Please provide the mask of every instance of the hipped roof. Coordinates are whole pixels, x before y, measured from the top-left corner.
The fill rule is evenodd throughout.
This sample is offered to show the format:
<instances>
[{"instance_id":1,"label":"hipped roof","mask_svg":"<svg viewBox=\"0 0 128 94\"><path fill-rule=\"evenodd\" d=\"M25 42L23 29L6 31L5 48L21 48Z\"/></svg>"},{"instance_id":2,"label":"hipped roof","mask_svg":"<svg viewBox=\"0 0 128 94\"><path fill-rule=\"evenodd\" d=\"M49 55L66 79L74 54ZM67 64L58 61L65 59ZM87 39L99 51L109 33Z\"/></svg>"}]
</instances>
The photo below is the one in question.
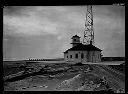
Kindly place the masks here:
<instances>
[{"instance_id":1,"label":"hipped roof","mask_svg":"<svg viewBox=\"0 0 128 94\"><path fill-rule=\"evenodd\" d=\"M75 37L81 38L77 35L76 35L71 38L71 39Z\"/></svg>"},{"instance_id":2,"label":"hipped roof","mask_svg":"<svg viewBox=\"0 0 128 94\"><path fill-rule=\"evenodd\" d=\"M102 51L102 50L90 44L88 45L84 45L82 43L78 44L78 45L71 48L65 51L64 53L67 53L69 51Z\"/></svg>"}]
</instances>

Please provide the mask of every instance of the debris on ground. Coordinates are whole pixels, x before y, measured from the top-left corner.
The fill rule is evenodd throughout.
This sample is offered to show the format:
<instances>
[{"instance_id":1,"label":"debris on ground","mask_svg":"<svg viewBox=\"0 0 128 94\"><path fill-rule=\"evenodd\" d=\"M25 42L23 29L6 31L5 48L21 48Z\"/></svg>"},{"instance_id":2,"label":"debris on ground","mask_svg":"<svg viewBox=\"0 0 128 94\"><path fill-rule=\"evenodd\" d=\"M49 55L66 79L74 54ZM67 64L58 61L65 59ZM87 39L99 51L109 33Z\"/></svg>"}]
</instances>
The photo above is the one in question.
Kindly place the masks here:
<instances>
[{"instance_id":1,"label":"debris on ground","mask_svg":"<svg viewBox=\"0 0 128 94\"><path fill-rule=\"evenodd\" d=\"M84 65L80 64L76 65L60 64L55 64L43 66L41 66L38 64L37 63L34 67L34 64L30 64L32 65L27 65L25 72L27 74L35 72L38 72L33 75L28 76L21 80L21 79L14 81L10 82L6 82L5 80L5 85L4 87L5 91L11 90L15 91L30 90L47 90L66 91L99 91L103 90L108 91L113 91L119 93L121 93L125 91L124 87L122 86L120 86L124 84L123 83L120 85L119 85L121 80L116 79L110 72L112 71L106 68L102 68L102 66L94 65ZM120 75L119 77L121 78ZM116 77L118 77L117 75ZM118 81L115 81L116 80ZM116 83L117 82L119 83Z\"/></svg>"}]
</instances>

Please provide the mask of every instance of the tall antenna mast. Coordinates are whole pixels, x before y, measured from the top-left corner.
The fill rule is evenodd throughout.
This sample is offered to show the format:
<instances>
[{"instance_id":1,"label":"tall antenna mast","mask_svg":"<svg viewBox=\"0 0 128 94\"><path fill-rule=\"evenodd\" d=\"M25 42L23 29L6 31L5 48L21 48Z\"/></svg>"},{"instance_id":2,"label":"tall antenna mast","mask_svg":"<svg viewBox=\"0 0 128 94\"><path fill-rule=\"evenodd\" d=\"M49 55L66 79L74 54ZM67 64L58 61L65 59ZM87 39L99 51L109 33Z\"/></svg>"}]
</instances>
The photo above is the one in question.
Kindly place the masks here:
<instances>
[{"instance_id":1,"label":"tall antenna mast","mask_svg":"<svg viewBox=\"0 0 128 94\"><path fill-rule=\"evenodd\" d=\"M89 45L87 44L93 44L94 46L94 36L93 23L93 16L92 7L93 6L89 5L87 7L86 19L85 24L85 29L84 33L83 44Z\"/></svg>"}]
</instances>

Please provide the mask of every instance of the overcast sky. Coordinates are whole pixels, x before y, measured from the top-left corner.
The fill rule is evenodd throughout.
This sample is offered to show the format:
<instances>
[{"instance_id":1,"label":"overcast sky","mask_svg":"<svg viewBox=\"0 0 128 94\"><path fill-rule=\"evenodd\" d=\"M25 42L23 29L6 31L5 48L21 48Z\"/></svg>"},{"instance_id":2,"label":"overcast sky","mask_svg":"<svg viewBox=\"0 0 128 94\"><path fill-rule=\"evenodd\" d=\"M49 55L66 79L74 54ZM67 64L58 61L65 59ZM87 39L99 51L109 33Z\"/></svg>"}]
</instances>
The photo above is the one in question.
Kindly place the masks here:
<instances>
[{"instance_id":1,"label":"overcast sky","mask_svg":"<svg viewBox=\"0 0 128 94\"><path fill-rule=\"evenodd\" d=\"M76 34L78 34L81 38L82 39L83 37L85 20L86 12L86 6L9 6L11 7L6 7L4 8L3 21L4 26L3 24L4 29L3 34L3 58L7 60L16 59L40 58L56 58L63 57L63 52L73 46L69 43L71 43L71 37ZM93 6L94 24L95 44L96 47L98 47L103 50L102 52L104 57L105 56L125 56L125 7L123 6L109 5L95 5L97 6Z\"/></svg>"}]
</instances>

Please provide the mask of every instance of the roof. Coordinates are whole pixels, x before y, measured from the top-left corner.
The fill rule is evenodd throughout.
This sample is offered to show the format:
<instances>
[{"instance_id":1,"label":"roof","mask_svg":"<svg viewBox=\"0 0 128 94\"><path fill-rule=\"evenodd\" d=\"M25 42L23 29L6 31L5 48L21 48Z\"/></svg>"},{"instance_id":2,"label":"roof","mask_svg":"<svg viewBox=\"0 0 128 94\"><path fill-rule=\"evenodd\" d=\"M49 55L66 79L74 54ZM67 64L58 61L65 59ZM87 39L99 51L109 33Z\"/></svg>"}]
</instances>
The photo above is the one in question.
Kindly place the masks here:
<instances>
[{"instance_id":1,"label":"roof","mask_svg":"<svg viewBox=\"0 0 128 94\"><path fill-rule=\"evenodd\" d=\"M71 48L65 51L64 53L67 53L69 51L102 51L102 50L92 45L84 45L81 43L79 44L78 45Z\"/></svg>"},{"instance_id":2,"label":"roof","mask_svg":"<svg viewBox=\"0 0 128 94\"><path fill-rule=\"evenodd\" d=\"M74 35L71 39L75 37L81 38L77 35Z\"/></svg>"}]
</instances>

